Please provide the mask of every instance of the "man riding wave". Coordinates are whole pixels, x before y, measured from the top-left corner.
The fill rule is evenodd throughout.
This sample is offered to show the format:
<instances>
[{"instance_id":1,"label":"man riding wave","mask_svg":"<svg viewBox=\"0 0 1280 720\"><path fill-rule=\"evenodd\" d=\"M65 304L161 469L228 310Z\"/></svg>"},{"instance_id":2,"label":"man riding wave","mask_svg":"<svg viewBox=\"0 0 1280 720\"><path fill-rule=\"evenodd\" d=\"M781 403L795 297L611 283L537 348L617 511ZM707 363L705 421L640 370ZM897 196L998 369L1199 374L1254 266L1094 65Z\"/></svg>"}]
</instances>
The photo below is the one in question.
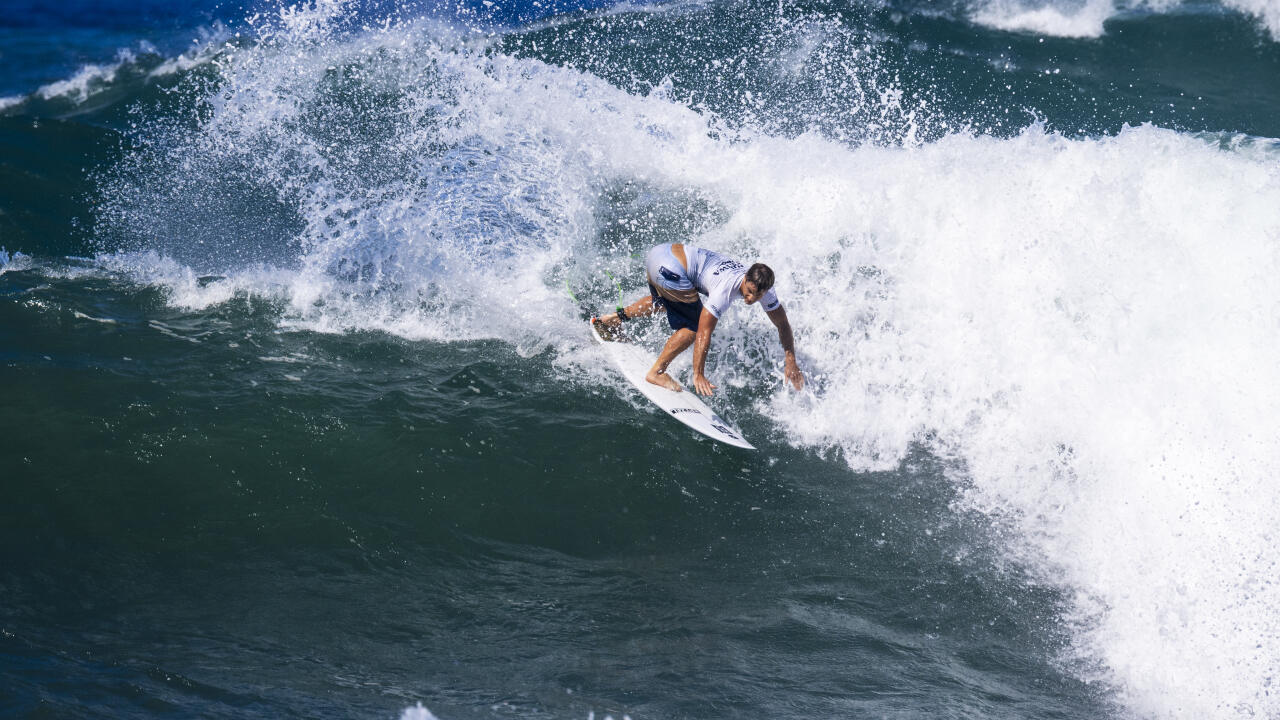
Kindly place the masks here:
<instances>
[{"instance_id":1,"label":"man riding wave","mask_svg":"<svg viewBox=\"0 0 1280 720\"><path fill-rule=\"evenodd\" d=\"M767 265L756 263L748 267L737 261L710 250L675 243L654 246L646 257L646 272L650 294L611 314L592 320L611 329L632 318L649 315L660 309L665 309L670 326L674 331L646 376L646 381L679 392L683 387L665 372L670 363L693 343L695 347L693 360L694 386L698 393L709 396L717 386L705 378L704 369L712 334L719 319L735 300L741 298L748 306L761 300L767 315L776 328L785 354L785 376L797 390L803 388L804 378L796 362L793 336L786 313L773 290L774 273ZM699 295L708 297L705 306Z\"/></svg>"}]
</instances>

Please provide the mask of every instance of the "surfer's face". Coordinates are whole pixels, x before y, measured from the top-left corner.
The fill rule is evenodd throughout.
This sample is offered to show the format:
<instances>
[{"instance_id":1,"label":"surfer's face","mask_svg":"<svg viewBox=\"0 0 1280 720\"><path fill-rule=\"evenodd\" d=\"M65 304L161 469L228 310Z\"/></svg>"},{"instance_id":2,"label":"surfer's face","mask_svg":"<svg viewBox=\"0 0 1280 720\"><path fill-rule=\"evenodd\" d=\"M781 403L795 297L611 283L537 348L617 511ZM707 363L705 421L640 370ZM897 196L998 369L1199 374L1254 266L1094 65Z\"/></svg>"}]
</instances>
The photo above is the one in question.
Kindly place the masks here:
<instances>
[{"instance_id":1,"label":"surfer's face","mask_svg":"<svg viewBox=\"0 0 1280 720\"><path fill-rule=\"evenodd\" d=\"M762 295L756 284L744 279L740 287L743 297L745 303L749 305L754 303L759 300Z\"/></svg>"}]
</instances>

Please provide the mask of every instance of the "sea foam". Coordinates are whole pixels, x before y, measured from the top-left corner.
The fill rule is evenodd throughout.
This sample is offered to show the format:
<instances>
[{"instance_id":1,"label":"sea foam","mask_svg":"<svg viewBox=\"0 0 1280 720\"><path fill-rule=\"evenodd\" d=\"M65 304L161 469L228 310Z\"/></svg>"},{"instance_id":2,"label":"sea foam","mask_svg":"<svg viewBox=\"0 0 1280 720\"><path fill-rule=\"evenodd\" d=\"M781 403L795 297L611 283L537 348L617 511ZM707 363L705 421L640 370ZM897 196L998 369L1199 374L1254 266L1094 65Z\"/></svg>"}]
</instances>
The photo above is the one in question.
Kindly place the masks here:
<instances>
[{"instance_id":1,"label":"sea foam","mask_svg":"<svg viewBox=\"0 0 1280 720\"><path fill-rule=\"evenodd\" d=\"M405 708L401 715L400 720L437 720L436 716L420 702L414 706Z\"/></svg>"},{"instance_id":2,"label":"sea foam","mask_svg":"<svg viewBox=\"0 0 1280 720\"><path fill-rule=\"evenodd\" d=\"M794 443L839 446L854 468L891 468L916 441L953 456L966 504L1013 528L1022 541L1011 553L1076 593L1077 671L1115 684L1129 705L1157 717L1234 717L1280 710L1269 688L1280 659L1280 587L1274 583L1280 516L1280 442L1266 428L1280 398L1269 358L1279 351L1280 296L1270 279L1280 268L1275 239L1280 222L1280 174L1267 154L1226 153L1171 131L1143 127L1099 140L1065 140L1033 129L1008 142L958 136L915 150L860 149L813 187L757 172L762 188L746 199L755 235L778 239L760 252L785 258L802 345L822 389L812 397L781 394L768 403ZM792 147L790 162L820 166L831 153Z\"/></svg>"},{"instance_id":3,"label":"sea foam","mask_svg":"<svg viewBox=\"0 0 1280 720\"><path fill-rule=\"evenodd\" d=\"M1255 16L1268 31L1273 39L1280 40L1280 4L1270 0L1223 0L1224 5L1235 9L1241 12Z\"/></svg>"}]
</instances>

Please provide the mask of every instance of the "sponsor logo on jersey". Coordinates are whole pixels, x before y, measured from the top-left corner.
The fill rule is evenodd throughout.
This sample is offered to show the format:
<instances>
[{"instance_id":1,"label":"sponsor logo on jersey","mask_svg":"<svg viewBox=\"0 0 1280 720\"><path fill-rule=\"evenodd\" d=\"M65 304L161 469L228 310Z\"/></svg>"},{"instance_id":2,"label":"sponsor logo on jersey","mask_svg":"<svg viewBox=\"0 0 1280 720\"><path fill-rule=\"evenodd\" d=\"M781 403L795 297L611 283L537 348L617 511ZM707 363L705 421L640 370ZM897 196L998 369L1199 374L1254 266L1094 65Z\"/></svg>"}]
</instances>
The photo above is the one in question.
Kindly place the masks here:
<instances>
[{"instance_id":1,"label":"sponsor logo on jersey","mask_svg":"<svg viewBox=\"0 0 1280 720\"><path fill-rule=\"evenodd\" d=\"M738 262L733 260L724 260L718 264L712 274L716 276L727 270L735 271L744 269L745 266Z\"/></svg>"}]
</instances>

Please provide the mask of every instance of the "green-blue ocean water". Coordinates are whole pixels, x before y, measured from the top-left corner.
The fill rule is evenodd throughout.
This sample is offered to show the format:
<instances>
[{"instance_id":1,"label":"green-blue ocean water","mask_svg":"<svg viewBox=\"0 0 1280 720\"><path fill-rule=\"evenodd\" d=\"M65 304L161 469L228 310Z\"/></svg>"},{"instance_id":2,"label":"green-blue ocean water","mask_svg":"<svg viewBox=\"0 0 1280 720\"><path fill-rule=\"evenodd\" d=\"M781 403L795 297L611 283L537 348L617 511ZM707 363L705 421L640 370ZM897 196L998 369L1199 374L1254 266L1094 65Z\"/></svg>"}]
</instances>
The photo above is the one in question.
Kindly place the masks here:
<instances>
[{"instance_id":1,"label":"green-blue ocean water","mask_svg":"<svg viewBox=\"0 0 1280 720\"><path fill-rule=\"evenodd\" d=\"M717 1L650 4L271 5L10 7L0 39L0 247L0 713L7 717L872 718L1268 717L1280 714L1280 586L1274 584L1280 502L1274 359L1280 348L1280 50L1277 9L1265 3L950 2L792 3ZM709 364L717 407L760 449L751 453L713 443L657 412L613 371L580 322L578 302L603 310L645 291L638 257L658 242L685 242L772 264L809 382L800 393L784 387L776 333L761 312L740 304L718 325ZM636 336L657 351L666 327L657 319L638 322Z\"/></svg>"}]
</instances>

